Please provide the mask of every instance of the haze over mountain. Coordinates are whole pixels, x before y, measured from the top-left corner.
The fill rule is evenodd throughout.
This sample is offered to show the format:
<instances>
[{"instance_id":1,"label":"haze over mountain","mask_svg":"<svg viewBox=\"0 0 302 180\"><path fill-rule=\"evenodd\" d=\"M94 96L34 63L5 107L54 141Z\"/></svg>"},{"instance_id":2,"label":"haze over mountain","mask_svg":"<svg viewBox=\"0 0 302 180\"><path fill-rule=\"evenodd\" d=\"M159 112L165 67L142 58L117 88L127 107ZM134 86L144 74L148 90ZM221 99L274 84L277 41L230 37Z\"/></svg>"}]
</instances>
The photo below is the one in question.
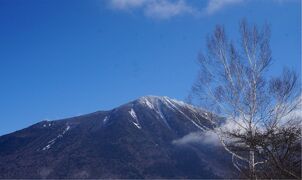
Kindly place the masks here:
<instances>
[{"instance_id":1,"label":"haze over mountain","mask_svg":"<svg viewBox=\"0 0 302 180\"><path fill-rule=\"evenodd\" d=\"M188 104L165 97L147 96L128 103L109 111L101 111L81 116L55 121L43 121L16 132L9 134L0 137L0 178L213 178L232 177L233 170L228 155L221 147L200 142L176 143L182 138L191 133L198 132L203 132L214 127L214 123L209 118L209 113Z\"/></svg>"}]
</instances>

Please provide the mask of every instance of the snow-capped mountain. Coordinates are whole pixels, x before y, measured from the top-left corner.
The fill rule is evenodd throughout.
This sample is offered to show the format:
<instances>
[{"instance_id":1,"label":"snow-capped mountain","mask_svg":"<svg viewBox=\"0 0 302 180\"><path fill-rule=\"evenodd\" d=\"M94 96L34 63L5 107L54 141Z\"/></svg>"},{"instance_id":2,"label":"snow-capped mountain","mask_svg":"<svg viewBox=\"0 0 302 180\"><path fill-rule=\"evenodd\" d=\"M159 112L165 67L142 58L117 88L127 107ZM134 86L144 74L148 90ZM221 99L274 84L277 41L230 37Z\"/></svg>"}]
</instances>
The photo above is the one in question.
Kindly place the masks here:
<instances>
[{"instance_id":1,"label":"snow-capped mountain","mask_svg":"<svg viewBox=\"0 0 302 180\"><path fill-rule=\"evenodd\" d=\"M231 177L231 167L228 156L221 147L200 143L177 144L173 142L193 132L202 132L212 128L214 124L209 113L183 102L171 99L167 97L146 96L109 111L101 111L77 117L54 121L43 121L22 130L0 137L0 178L118 178L212 178Z\"/></svg>"}]
</instances>

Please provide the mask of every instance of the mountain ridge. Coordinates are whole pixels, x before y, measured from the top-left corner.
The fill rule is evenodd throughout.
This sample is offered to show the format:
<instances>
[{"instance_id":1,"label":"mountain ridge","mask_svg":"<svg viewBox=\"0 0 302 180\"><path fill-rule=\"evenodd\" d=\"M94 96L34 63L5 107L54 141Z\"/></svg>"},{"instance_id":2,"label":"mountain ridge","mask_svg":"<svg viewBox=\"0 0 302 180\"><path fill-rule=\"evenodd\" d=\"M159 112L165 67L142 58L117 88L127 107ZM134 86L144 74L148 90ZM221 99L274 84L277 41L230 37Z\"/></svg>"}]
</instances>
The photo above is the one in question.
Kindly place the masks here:
<instances>
[{"instance_id":1,"label":"mountain ridge","mask_svg":"<svg viewBox=\"0 0 302 180\"><path fill-rule=\"evenodd\" d=\"M85 115L53 121L42 121L26 128L4 136L0 136L0 178L218 178L230 173L228 169L220 171L222 165L217 161L224 163L225 158L224 152L216 147L207 147L201 144L192 144L181 146L175 146L172 142L192 132L203 131L213 128L213 122L207 118L207 113L191 105L167 97L151 96L144 96L108 111L98 111ZM212 160L216 158L224 160Z\"/></svg>"}]
</instances>

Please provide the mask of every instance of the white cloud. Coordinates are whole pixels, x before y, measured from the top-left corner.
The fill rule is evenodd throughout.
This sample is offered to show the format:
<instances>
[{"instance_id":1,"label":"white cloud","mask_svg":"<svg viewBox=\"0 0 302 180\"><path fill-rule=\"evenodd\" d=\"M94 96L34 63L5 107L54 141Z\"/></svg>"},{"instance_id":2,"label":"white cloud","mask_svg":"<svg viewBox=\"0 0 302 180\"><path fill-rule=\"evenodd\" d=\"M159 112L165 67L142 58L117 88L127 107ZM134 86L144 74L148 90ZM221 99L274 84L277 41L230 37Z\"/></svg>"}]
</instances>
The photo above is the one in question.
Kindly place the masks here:
<instances>
[{"instance_id":1,"label":"white cloud","mask_svg":"<svg viewBox=\"0 0 302 180\"><path fill-rule=\"evenodd\" d=\"M123 11L141 10L144 15L151 18L156 19L164 20L183 15L191 15L195 16L200 17L201 14L207 16L212 15L226 8L227 7L239 5L245 3L254 3L262 1L267 1L265 0L257 0L259 1L253 0L207 0L207 3L205 7L194 7L190 0L186 0L106 0L111 8L116 10ZM281 4L289 2L300 2L300 0L271 0L272 3L277 3Z\"/></svg>"},{"instance_id":2,"label":"white cloud","mask_svg":"<svg viewBox=\"0 0 302 180\"><path fill-rule=\"evenodd\" d=\"M156 19L169 19L169 18L185 14L193 14L197 13L197 10L187 4L186 1L182 0L177 1L172 3L172 2L164 0L159 0L161 1L153 1L152 3L148 4L145 10L145 15Z\"/></svg>"},{"instance_id":3,"label":"white cloud","mask_svg":"<svg viewBox=\"0 0 302 180\"><path fill-rule=\"evenodd\" d=\"M203 133L197 132L193 132L191 133L190 133L179 139L173 140L172 143L178 145L183 145L193 143L198 143L198 142L200 143L201 142L202 134Z\"/></svg>"},{"instance_id":4,"label":"white cloud","mask_svg":"<svg viewBox=\"0 0 302 180\"><path fill-rule=\"evenodd\" d=\"M110 0L109 3L110 6L115 9L121 10L125 10L137 8L141 7L148 1L146 0Z\"/></svg>"},{"instance_id":5,"label":"white cloud","mask_svg":"<svg viewBox=\"0 0 302 180\"><path fill-rule=\"evenodd\" d=\"M247 124L242 121L243 117L238 117L235 122L234 120L228 119L218 128L212 130L208 130L203 132L193 132L186 135L181 138L172 141L173 144L178 145L197 144L195 143L207 144L211 145L220 146L222 145L220 140L218 136L220 133L220 136L224 132L230 132L235 131L243 134L247 132L241 127L247 128ZM286 116L279 122L279 126L284 126L291 125L291 123L297 124L297 123L301 125L302 121L302 95L300 95L293 103L298 105L297 109L296 109ZM265 131L265 127L260 124L257 127L258 131ZM224 142L228 142L232 141L232 139L224 138Z\"/></svg>"},{"instance_id":6,"label":"white cloud","mask_svg":"<svg viewBox=\"0 0 302 180\"><path fill-rule=\"evenodd\" d=\"M239 4L244 2L244 0L209 0L207 7L205 9L205 13L209 15L211 15L219 11L228 6Z\"/></svg>"},{"instance_id":7,"label":"white cloud","mask_svg":"<svg viewBox=\"0 0 302 180\"><path fill-rule=\"evenodd\" d=\"M202 8L197 8L188 3L188 0L108 0L110 7L117 10L127 11L132 10L141 9L145 16L155 19L169 19L173 17L184 15L192 15L196 16L202 14L211 15L219 11L227 6L238 4L243 2L245 0L208 0L207 6L202 11Z\"/></svg>"},{"instance_id":8,"label":"white cloud","mask_svg":"<svg viewBox=\"0 0 302 180\"><path fill-rule=\"evenodd\" d=\"M222 145L218 135L219 134L224 133L221 131L225 131L228 132L236 130L238 132L245 133L243 132L244 130L239 126L245 126L244 122L243 121L238 119L236 124L234 121L230 120L226 120L225 123L220 126L220 128L214 129L212 130L210 129L206 131L202 132L194 132L190 133L179 139L172 141L173 144L178 145L183 145L199 143L204 144L212 145L216 146L220 146ZM229 141L229 139L225 139L223 140Z\"/></svg>"},{"instance_id":9,"label":"white cloud","mask_svg":"<svg viewBox=\"0 0 302 180\"><path fill-rule=\"evenodd\" d=\"M220 146L220 141L217 135L214 131L210 130L203 132L194 132L190 133L179 139L172 141L173 144L178 145L196 144L197 143L207 144L211 145Z\"/></svg>"},{"instance_id":10,"label":"white cloud","mask_svg":"<svg viewBox=\"0 0 302 180\"><path fill-rule=\"evenodd\" d=\"M142 9L142 10L146 16L151 18L158 19L168 19L173 17L182 15L187 14L193 14L198 13L198 10L187 4L186 0L179 0L175 1L167 0L109 0L109 4L111 8L118 10L128 11L129 10Z\"/></svg>"}]
</instances>

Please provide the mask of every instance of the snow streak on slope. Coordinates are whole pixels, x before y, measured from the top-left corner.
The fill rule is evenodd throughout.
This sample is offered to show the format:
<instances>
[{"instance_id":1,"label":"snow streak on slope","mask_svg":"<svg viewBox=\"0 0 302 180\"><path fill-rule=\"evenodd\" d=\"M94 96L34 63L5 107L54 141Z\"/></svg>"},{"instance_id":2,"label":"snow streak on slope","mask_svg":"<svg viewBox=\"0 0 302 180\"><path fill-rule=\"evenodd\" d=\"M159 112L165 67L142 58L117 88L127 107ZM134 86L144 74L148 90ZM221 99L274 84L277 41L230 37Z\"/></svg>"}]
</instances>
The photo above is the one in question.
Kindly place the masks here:
<instances>
[{"instance_id":1,"label":"snow streak on slope","mask_svg":"<svg viewBox=\"0 0 302 180\"><path fill-rule=\"evenodd\" d=\"M132 121L135 126L140 129L141 129L141 127L138 121L137 115L136 114L134 110L133 109L132 107L130 111L129 112L129 114L132 116L133 120L134 121Z\"/></svg>"},{"instance_id":2,"label":"snow streak on slope","mask_svg":"<svg viewBox=\"0 0 302 180\"><path fill-rule=\"evenodd\" d=\"M50 149L53 144L55 144L56 140L60 139L58 138L63 138L63 135L71 128L69 127L71 126L67 125L63 132L57 135L57 137L49 141L47 145L42 149L43 151L46 150Z\"/></svg>"},{"instance_id":3,"label":"snow streak on slope","mask_svg":"<svg viewBox=\"0 0 302 180\"><path fill-rule=\"evenodd\" d=\"M144 105L145 105L152 110L154 110L157 114L159 117L159 119L161 119L167 127L171 129L171 128L167 120L162 111L162 103L160 101L160 97L152 96L145 96L147 97L142 97L139 99L139 103L143 104Z\"/></svg>"},{"instance_id":4,"label":"snow streak on slope","mask_svg":"<svg viewBox=\"0 0 302 180\"><path fill-rule=\"evenodd\" d=\"M162 110L163 107L166 107L170 109L175 112L179 113L187 119L189 120L196 126L200 129L203 130L207 129L207 127L197 124L196 121L198 119L197 115L199 115L206 119L209 119L208 116L207 112L204 111L186 103L165 97L149 96L144 96L146 97L142 97L139 99L139 103L140 103L151 109L155 111L161 120L170 128L171 128ZM183 113L183 109L189 110L194 117L193 119L188 116L184 111Z\"/></svg>"},{"instance_id":5,"label":"snow streak on slope","mask_svg":"<svg viewBox=\"0 0 302 180\"><path fill-rule=\"evenodd\" d=\"M103 123L106 124L108 122L109 118L107 115L103 120Z\"/></svg>"}]
</instances>

